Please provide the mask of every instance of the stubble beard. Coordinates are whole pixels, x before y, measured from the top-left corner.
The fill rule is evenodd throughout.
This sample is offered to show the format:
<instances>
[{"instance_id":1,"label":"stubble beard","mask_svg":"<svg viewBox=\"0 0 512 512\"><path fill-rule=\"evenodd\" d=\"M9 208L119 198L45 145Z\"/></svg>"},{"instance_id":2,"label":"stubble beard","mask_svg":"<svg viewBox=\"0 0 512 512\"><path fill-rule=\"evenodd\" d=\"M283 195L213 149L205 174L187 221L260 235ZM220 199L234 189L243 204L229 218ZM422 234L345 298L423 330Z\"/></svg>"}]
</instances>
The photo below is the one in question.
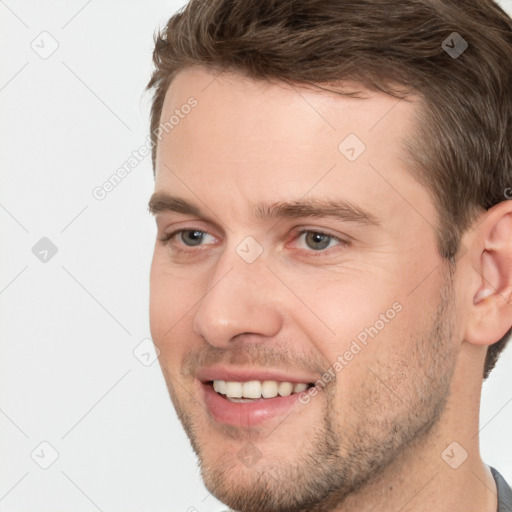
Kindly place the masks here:
<instances>
[{"instance_id":1,"label":"stubble beard","mask_svg":"<svg viewBox=\"0 0 512 512\"><path fill-rule=\"evenodd\" d=\"M166 378L172 401L193 448L198 457L204 482L210 492L233 510L244 512L330 512L340 507L347 497L375 481L396 459L398 455L425 440L439 422L448 398L451 379L455 364L455 350L451 342L453 319L453 282L451 274L446 279L429 329L422 329L427 335L420 336L412 343L417 365L408 375L408 384L411 388L410 399L401 410L389 411L389 396L385 399L386 407L369 412L363 404L366 398L372 402L370 395L360 398L360 415L356 423L352 420L349 430L337 418L335 380L327 384L322 393L324 402L323 414L313 435L302 432L310 440L300 454L294 454L292 443L286 459L278 460L274 459L247 469L237 458L227 454L238 451L243 434L237 433L235 428L225 430L227 444L231 438L235 449L225 451L227 455L212 461L204 447L208 440L200 438L192 407L186 407L177 396L170 380ZM389 367L390 373L403 370L403 363L393 361L394 367ZM391 392L383 385L380 391L383 397ZM352 438L345 435L348 430Z\"/></svg>"}]
</instances>

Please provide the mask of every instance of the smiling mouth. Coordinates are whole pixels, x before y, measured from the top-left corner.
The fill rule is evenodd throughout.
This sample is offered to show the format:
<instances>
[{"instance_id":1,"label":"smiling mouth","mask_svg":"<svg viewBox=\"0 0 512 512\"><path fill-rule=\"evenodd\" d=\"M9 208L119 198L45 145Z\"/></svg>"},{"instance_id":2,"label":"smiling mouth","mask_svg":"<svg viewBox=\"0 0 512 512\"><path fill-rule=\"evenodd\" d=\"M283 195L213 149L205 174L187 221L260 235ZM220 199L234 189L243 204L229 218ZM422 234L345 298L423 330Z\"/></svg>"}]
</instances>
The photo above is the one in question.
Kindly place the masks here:
<instances>
[{"instance_id":1,"label":"smiling mouth","mask_svg":"<svg viewBox=\"0 0 512 512\"><path fill-rule=\"evenodd\" d=\"M260 381L256 380L242 382L234 381L214 380L207 383L211 385L216 393L231 402L238 403L246 403L264 399L269 399L279 397L285 397L305 391L314 386L314 383L302 383L282 382L271 380Z\"/></svg>"}]
</instances>

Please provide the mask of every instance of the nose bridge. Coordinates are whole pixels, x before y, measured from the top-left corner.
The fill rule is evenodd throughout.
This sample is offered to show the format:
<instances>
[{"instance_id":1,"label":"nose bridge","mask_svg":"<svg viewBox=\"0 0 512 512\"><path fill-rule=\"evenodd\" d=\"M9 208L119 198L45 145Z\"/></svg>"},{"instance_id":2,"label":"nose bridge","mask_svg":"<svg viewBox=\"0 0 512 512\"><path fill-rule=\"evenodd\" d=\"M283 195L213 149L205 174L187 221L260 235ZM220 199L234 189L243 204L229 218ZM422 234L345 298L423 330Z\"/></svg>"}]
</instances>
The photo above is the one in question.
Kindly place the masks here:
<instances>
[{"instance_id":1,"label":"nose bridge","mask_svg":"<svg viewBox=\"0 0 512 512\"><path fill-rule=\"evenodd\" d=\"M228 346L233 337L243 333L253 333L268 337L275 335L280 330L281 320L278 309L272 299L272 289L266 285L271 283L269 271L266 267L262 247L250 236L234 247L228 247L217 261L211 278L194 314L194 330L211 344L219 347Z\"/></svg>"}]
</instances>

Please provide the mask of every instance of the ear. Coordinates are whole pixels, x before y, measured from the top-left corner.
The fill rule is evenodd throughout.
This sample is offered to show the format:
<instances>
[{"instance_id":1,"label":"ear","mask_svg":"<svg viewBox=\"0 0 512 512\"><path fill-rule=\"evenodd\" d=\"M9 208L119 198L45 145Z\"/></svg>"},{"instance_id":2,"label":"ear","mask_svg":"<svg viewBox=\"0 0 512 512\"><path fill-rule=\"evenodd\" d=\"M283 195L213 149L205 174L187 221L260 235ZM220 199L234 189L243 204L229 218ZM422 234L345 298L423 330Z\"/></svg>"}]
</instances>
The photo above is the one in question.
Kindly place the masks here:
<instances>
[{"instance_id":1,"label":"ear","mask_svg":"<svg viewBox=\"0 0 512 512\"><path fill-rule=\"evenodd\" d=\"M472 285L470 289L472 298L471 310L465 333L465 340L476 345L490 345L501 339L512 325L512 200L501 202L485 212L471 238L471 244L468 250L471 260Z\"/></svg>"}]
</instances>

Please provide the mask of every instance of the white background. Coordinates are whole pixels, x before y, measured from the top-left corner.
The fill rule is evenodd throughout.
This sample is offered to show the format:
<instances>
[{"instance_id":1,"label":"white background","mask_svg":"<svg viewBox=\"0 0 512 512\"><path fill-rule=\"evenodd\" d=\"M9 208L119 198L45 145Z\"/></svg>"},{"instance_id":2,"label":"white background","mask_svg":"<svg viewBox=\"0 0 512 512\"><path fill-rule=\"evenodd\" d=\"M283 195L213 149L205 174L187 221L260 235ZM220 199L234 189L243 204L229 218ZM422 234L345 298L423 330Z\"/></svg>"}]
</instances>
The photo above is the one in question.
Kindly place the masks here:
<instances>
[{"instance_id":1,"label":"white background","mask_svg":"<svg viewBox=\"0 0 512 512\"><path fill-rule=\"evenodd\" d=\"M0 428L2 451L0 461L0 512L156 511L216 511L224 509L202 485L193 453L172 408L157 362L146 368L132 352L150 334L148 311L150 263L156 226L145 208L154 184L149 155L102 201L93 198L92 189L107 180L148 137L149 96L142 93L150 75L154 30L184 3L173 1L28 1L0 0L1 67L0 76L2 176L0 194L0 225L2 230L0 288L2 356L0 362ZM512 345L484 387L481 414L482 456L512 483ZM35 257L31 248L44 236L57 245L58 253L44 264ZM57 50L44 60L31 48L31 44L43 52L58 44ZM47 470L37 465L51 462L52 449L39 443L48 442L59 456ZM512 1L501 3L511 13Z\"/></svg>"}]
</instances>

